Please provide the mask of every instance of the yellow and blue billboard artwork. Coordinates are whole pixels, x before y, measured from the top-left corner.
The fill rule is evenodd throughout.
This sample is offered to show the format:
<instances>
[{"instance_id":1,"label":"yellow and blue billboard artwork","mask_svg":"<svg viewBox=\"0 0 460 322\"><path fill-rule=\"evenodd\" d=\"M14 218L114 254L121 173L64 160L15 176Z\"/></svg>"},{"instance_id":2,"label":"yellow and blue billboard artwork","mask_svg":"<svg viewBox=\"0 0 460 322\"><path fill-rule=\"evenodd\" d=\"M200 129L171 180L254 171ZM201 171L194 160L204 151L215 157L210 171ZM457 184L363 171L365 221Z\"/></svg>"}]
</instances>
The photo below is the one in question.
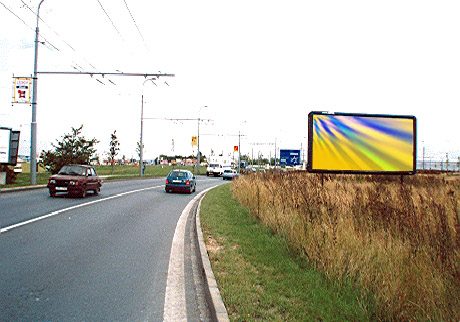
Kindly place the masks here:
<instances>
[{"instance_id":1,"label":"yellow and blue billboard artwork","mask_svg":"<svg viewBox=\"0 0 460 322\"><path fill-rule=\"evenodd\" d=\"M353 114L334 114L310 113L310 138L311 142L309 147L311 155L309 169L319 171L380 172L415 172L414 164L415 152L415 116L394 116Z\"/></svg>"}]
</instances>

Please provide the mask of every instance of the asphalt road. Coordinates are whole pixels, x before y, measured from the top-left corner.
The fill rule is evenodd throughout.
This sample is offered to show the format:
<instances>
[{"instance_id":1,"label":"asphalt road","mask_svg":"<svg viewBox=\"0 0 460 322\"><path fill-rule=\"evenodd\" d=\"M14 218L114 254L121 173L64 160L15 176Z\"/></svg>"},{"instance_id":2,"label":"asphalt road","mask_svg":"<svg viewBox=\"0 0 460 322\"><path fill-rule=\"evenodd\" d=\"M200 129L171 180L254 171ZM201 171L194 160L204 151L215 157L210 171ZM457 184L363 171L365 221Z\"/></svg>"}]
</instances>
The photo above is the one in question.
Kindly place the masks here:
<instances>
[{"instance_id":1,"label":"asphalt road","mask_svg":"<svg viewBox=\"0 0 460 322\"><path fill-rule=\"evenodd\" d=\"M50 198L47 189L0 194L0 321L162 321L165 304L165 296L171 247L177 223L184 208L200 191L221 183L223 179L199 177L195 194L167 194L164 190L164 179L155 179L104 183L100 194L83 199L66 197ZM200 320L199 300L195 293L190 259L185 259L186 304L188 320ZM191 251L188 245L184 250Z\"/></svg>"}]
</instances>

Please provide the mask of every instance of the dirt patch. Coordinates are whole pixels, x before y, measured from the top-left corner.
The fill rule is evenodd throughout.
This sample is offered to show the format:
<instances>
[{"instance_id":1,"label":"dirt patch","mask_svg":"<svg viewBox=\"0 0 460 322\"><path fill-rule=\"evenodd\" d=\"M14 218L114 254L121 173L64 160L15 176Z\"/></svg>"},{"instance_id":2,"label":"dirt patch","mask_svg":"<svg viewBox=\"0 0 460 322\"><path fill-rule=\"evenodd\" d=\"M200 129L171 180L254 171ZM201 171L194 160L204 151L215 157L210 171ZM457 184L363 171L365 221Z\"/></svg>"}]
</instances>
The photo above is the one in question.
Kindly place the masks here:
<instances>
[{"instance_id":1,"label":"dirt patch","mask_svg":"<svg viewBox=\"0 0 460 322\"><path fill-rule=\"evenodd\" d=\"M206 241L206 248L209 254L216 254L221 248L221 246L219 246L217 241L210 235L208 235Z\"/></svg>"}]
</instances>

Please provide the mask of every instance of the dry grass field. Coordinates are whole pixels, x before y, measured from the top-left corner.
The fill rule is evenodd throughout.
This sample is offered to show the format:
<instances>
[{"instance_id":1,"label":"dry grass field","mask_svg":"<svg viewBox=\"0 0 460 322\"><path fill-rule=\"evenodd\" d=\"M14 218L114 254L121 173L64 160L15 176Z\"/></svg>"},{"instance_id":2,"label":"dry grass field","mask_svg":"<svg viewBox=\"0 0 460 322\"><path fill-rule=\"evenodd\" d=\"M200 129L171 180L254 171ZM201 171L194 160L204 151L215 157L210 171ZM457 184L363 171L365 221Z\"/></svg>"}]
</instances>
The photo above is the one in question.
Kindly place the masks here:
<instances>
[{"instance_id":1,"label":"dry grass field","mask_svg":"<svg viewBox=\"0 0 460 322\"><path fill-rule=\"evenodd\" d=\"M402 185L399 176L337 175L324 175L301 172L282 173L271 173L242 176L232 184L233 195L242 204L248 207L252 216L256 217L259 221L287 239L290 246L333 279L353 281L374 297L378 307L376 319L388 321L460 321L460 179L441 175L420 174L405 177Z\"/></svg>"}]
</instances>

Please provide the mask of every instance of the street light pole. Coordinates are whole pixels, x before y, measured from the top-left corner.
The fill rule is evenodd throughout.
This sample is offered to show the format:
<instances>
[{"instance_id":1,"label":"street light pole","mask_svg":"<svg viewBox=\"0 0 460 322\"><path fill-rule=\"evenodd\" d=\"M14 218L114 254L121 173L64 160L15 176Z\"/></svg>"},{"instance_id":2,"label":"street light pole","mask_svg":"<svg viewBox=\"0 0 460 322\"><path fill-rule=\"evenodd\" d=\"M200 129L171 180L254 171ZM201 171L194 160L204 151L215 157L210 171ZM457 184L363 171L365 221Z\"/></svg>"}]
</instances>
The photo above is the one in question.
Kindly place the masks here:
<instances>
[{"instance_id":1,"label":"street light pole","mask_svg":"<svg viewBox=\"0 0 460 322\"><path fill-rule=\"evenodd\" d=\"M147 81L151 81L155 86L157 86L155 82L156 78L150 78L148 79L147 79L143 82L141 100L142 100L141 105L141 120L140 137L140 141L139 152L140 162L139 166L140 170L140 176L144 176L143 157L143 119L144 97L143 93L144 89L144 86Z\"/></svg>"},{"instance_id":2,"label":"street light pole","mask_svg":"<svg viewBox=\"0 0 460 322\"><path fill-rule=\"evenodd\" d=\"M200 174L200 165L201 161L200 146L200 133L199 131L201 118L200 120L201 109L204 107L208 107L207 106L203 106L201 107L200 108L198 118L198 128L197 145L198 149L197 154L197 175Z\"/></svg>"},{"instance_id":3,"label":"street light pole","mask_svg":"<svg viewBox=\"0 0 460 322\"><path fill-rule=\"evenodd\" d=\"M144 103L143 92L141 96L142 101L141 106L141 120L140 135L140 139L139 152L140 162L139 166L140 170L140 176L143 176L143 107Z\"/></svg>"},{"instance_id":4,"label":"street light pole","mask_svg":"<svg viewBox=\"0 0 460 322\"><path fill-rule=\"evenodd\" d=\"M38 6L36 16L37 21L36 22L35 38L34 65L33 82L32 105L31 135L30 158L30 182L32 185L36 185L37 165L36 153L37 147L37 121L36 117L37 113L37 83L38 79L37 74L38 52L39 38L39 15L40 7L44 0L41 0Z\"/></svg>"},{"instance_id":5,"label":"street light pole","mask_svg":"<svg viewBox=\"0 0 460 322\"><path fill-rule=\"evenodd\" d=\"M239 139L238 146L238 173L240 173L241 157L241 136L240 131L239 129L238 138Z\"/></svg>"}]
</instances>

